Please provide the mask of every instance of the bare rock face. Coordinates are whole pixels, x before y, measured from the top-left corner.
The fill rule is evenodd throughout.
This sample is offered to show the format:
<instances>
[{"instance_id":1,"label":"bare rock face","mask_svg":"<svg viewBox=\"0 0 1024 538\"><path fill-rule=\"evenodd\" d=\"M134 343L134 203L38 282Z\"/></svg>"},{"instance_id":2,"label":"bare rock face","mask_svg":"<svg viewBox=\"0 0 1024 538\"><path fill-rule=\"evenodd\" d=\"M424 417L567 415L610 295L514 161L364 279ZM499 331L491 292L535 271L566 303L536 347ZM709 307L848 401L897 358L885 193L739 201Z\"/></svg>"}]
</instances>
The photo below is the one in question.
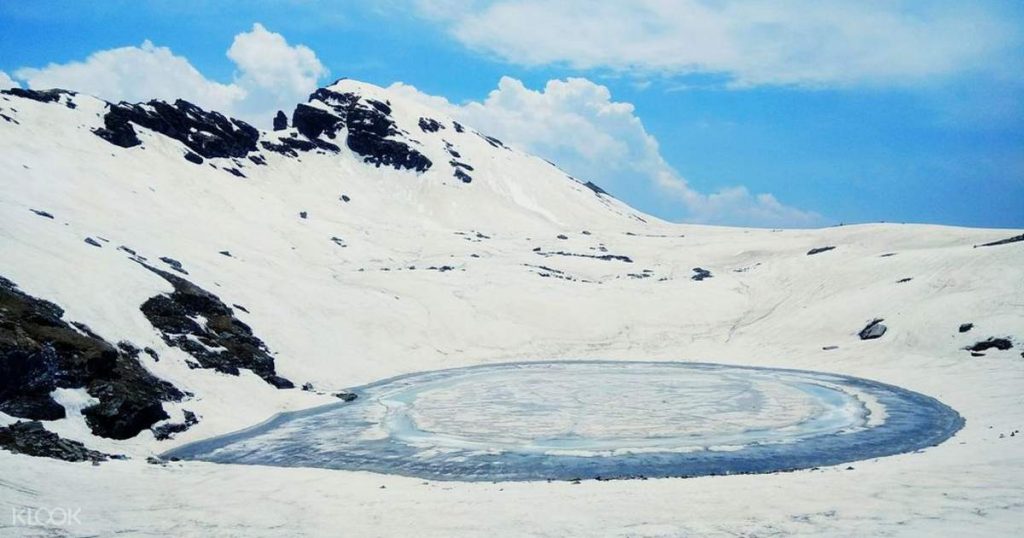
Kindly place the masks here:
<instances>
[{"instance_id":1,"label":"bare rock face","mask_svg":"<svg viewBox=\"0 0 1024 538\"><path fill-rule=\"evenodd\" d=\"M876 339L881 337L887 332L887 328L883 323L882 325L883 319L874 319L859 332L859 338L862 340Z\"/></svg>"},{"instance_id":2,"label":"bare rock face","mask_svg":"<svg viewBox=\"0 0 1024 538\"><path fill-rule=\"evenodd\" d=\"M41 423L37 421L24 422L20 421L6 427L0 427L0 448L7 450L16 454L21 454L38 457L47 457L72 462L91 461L95 462L106 461L113 456L89 449L79 442L62 438L55 433L47 431Z\"/></svg>"},{"instance_id":3,"label":"bare rock face","mask_svg":"<svg viewBox=\"0 0 1024 538\"><path fill-rule=\"evenodd\" d=\"M40 420L53 420L65 417L65 411L49 394L57 388L83 388L99 402L82 410L93 434L114 439L127 439L167 417L161 402L181 400L183 394L170 384L153 376L138 361L139 350L128 344L114 346L93 333L85 325L68 323L62 319L64 311L56 305L21 292L14 283L0 277L0 411L16 417Z\"/></svg>"},{"instance_id":4,"label":"bare rock face","mask_svg":"<svg viewBox=\"0 0 1024 538\"><path fill-rule=\"evenodd\" d=\"M211 293L182 278L161 270L142 264L146 268L168 281L174 288L173 293L154 296L141 305L142 312L162 335L163 340L167 345L181 349L190 355L197 361L194 367L214 369L223 373L238 375L240 369L248 369L277 388L292 388L294 384L276 374L274 360L265 344L253 334L250 327L235 317L232 309Z\"/></svg>"},{"instance_id":5,"label":"bare rock face","mask_svg":"<svg viewBox=\"0 0 1024 538\"><path fill-rule=\"evenodd\" d=\"M189 102L180 99L171 104L156 99L143 104L120 103L111 105L104 117L104 127L93 131L96 135L118 146L131 147L141 144L132 123L145 127L181 142L197 155L205 158L244 157L249 153L257 150L256 144L259 138L259 131L243 121L227 117L217 112L204 110Z\"/></svg>"},{"instance_id":6,"label":"bare rock face","mask_svg":"<svg viewBox=\"0 0 1024 538\"><path fill-rule=\"evenodd\" d=\"M434 164L428 158L401 139L405 136L400 132L391 116L391 109L388 104L372 99L365 99L354 93L341 93L322 88L310 95L309 102L318 102L326 107L299 104L293 113L292 124L304 136L316 145L324 136L334 140L342 129L347 129L346 142L348 148L363 158L364 162L376 165L424 172Z\"/></svg>"}]
</instances>

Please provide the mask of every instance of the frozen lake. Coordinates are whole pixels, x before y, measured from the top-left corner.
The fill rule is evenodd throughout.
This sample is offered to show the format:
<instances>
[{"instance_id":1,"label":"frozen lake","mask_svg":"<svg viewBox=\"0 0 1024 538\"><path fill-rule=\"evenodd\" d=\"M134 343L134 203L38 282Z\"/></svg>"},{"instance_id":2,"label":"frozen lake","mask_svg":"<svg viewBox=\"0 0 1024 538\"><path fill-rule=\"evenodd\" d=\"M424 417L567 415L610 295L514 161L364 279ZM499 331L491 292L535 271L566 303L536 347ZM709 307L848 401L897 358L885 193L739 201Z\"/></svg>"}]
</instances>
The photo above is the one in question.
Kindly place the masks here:
<instances>
[{"instance_id":1,"label":"frozen lake","mask_svg":"<svg viewBox=\"0 0 1024 538\"><path fill-rule=\"evenodd\" d=\"M356 388L357 400L281 415L248 430L180 447L164 456L224 463L362 470L446 480L523 480L687 476L781 471L836 464L914 451L941 443L964 426L960 414L931 397L874 381L826 373L694 363L577 361L499 364L410 374Z\"/></svg>"}]
</instances>

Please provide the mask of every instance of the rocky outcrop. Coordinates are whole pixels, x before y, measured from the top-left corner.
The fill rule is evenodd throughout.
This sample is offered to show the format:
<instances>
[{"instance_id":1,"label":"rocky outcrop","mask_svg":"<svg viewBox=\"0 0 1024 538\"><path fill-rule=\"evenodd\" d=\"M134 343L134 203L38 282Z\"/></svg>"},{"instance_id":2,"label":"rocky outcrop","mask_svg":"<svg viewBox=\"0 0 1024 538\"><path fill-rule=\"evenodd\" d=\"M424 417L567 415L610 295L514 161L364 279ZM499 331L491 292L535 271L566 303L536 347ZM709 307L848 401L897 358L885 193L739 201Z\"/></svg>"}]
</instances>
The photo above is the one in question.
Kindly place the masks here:
<instances>
[{"instance_id":1,"label":"rocky outcrop","mask_svg":"<svg viewBox=\"0 0 1024 538\"><path fill-rule=\"evenodd\" d=\"M837 247L833 246L826 246L824 247L817 247L811 249L805 254L809 256L814 255L833 250Z\"/></svg>"},{"instance_id":2,"label":"rocky outcrop","mask_svg":"<svg viewBox=\"0 0 1024 538\"><path fill-rule=\"evenodd\" d=\"M400 132L391 116L391 109L388 104L372 99L365 99L354 93L341 93L322 88L310 95L309 102L318 101L327 108L305 104L298 105L293 113L292 124L304 136L315 143L324 135L333 140L342 129L347 129L346 144L349 149L361 156L365 162L376 165L424 172L433 165L428 158L401 139L405 136Z\"/></svg>"},{"instance_id":3,"label":"rocky outcrop","mask_svg":"<svg viewBox=\"0 0 1024 538\"><path fill-rule=\"evenodd\" d=\"M5 94L28 99L43 103L63 103L67 108L74 109L78 107L71 98L78 94L76 92L60 89L39 90L16 88L11 88L6 90L0 90L0 94Z\"/></svg>"},{"instance_id":4,"label":"rocky outcrop","mask_svg":"<svg viewBox=\"0 0 1024 538\"><path fill-rule=\"evenodd\" d=\"M141 144L132 124L141 126L179 141L196 154L204 158L245 157L248 153L256 151L260 132L243 121L226 117L217 112L204 110L189 102L180 99L171 104L156 99L142 104L121 103L109 105L109 109L104 116L104 127L94 130L95 134L113 144L123 147L131 147Z\"/></svg>"},{"instance_id":5,"label":"rocky outcrop","mask_svg":"<svg viewBox=\"0 0 1024 538\"><path fill-rule=\"evenodd\" d=\"M713 277L711 271L704 269L700 267L695 267L692 269L694 273L691 277L691 280L697 281L701 281L705 279Z\"/></svg>"},{"instance_id":6,"label":"rocky outcrop","mask_svg":"<svg viewBox=\"0 0 1024 538\"><path fill-rule=\"evenodd\" d=\"M195 367L212 369L232 375L238 375L240 369L248 369L277 388L290 388L294 386L290 381L276 374L274 360L265 344L253 334L250 327L235 317L233 310L214 295L182 278L139 262L143 266L163 278L175 288L173 292L152 297L141 306L142 313L161 334L165 344L183 350L196 360Z\"/></svg>"},{"instance_id":7,"label":"rocky outcrop","mask_svg":"<svg viewBox=\"0 0 1024 538\"><path fill-rule=\"evenodd\" d=\"M284 130L288 128L288 119L284 112L280 110L278 110L273 120L273 131L280 131Z\"/></svg>"},{"instance_id":8,"label":"rocky outcrop","mask_svg":"<svg viewBox=\"0 0 1024 538\"><path fill-rule=\"evenodd\" d=\"M986 247L997 246L1019 242L1024 242L1024 234L1019 235L1008 238L979 245L975 245L974 248L981 247Z\"/></svg>"},{"instance_id":9,"label":"rocky outcrop","mask_svg":"<svg viewBox=\"0 0 1024 538\"><path fill-rule=\"evenodd\" d=\"M14 283L0 277L0 410L14 417L42 420L62 419L66 412L50 395L56 388L85 388L88 394L100 401L82 411L93 434L121 440L132 437L153 424L168 417L161 402L181 400L183 394L172 385L153 376L138 361L138 350L129 345L116 347L105 341L81 324L71 324L62 320L63 310L50 302L32 297L20 291Z\"/></svg>"},{"instance_id":10,"label":"rocky outcrop","mask_svg":"<svg viewBox=\"0 0 1024 538\"><path fill-rule=\"evenodd\" d=\"M0 448L7 450L16 454L21 454L38 457L47 457L65 461L74 462L88 461L97 462L105 461L113 457L117 457L86 448L82 443L76 441L64 439L55 433L46 430L41 422L35 421L26 422L20 421L6 427L0 427Z\"/></svg>"}]
</instances>

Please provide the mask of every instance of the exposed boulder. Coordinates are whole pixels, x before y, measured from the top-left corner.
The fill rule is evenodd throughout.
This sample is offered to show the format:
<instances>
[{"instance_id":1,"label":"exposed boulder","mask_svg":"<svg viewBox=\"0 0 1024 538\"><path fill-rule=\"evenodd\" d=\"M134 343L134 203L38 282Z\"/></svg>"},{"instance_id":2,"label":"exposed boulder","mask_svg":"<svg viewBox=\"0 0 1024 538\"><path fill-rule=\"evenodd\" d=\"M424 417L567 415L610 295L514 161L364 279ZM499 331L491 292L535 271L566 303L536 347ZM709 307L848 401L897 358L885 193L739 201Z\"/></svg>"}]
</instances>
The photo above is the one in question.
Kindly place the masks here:
<instances>
[{"instance_id":1,"label":"exposed boulder","mask_svg":"<svg viewBox=\"0 0 1024 538\"><path fill-rule=\"evenodd\" d=\"M280 110L278 110L273 120L273 131L279 131L284 130L288 128L288 119L284 112Z\"/></svg>"},{"instance_id":2,"label":"exposed boulder","mask_svg":"<svg viewBox=\"0 0 1024 538\"><path fill-rule=\"evenodd\" d=\"M0 427L0 447L13 453L39 457L45 457L72 462L90 461L95 462L105 461L113 457L117 457L86 448L82 443L72 440L64 439L55 433L46 430L41 422L35 421L24 422L20 421L5 427Z\"/></svg>"},{"instance_id":3,"label":"exposed boulder","mask_svg":"<svg viewBox=\"0 0 1024 538\"><path fill-rule=\"evenodd\" d=\"M1003 351L1011 349L1014 346L1009 338L999 338L991 337L983 341L980 341L964 349L974 352L982 352L991 349L995 349Z\"/></svg>"},{"instance_id":4,"label":"exposed boulder","mask_svg":"<svg viewBox=\"0 0 1024 538\"><path fill-rule=\"evenodd\" d=\"M809 256L818 254L832 250L836 248L835 246L825 246L823 247L819 247L813 248L805 254Z\"/></svg>"},{"instance_id":5,"label":"exposed boulder","mask_svg":"<svg viewBox=\"0 0 1024 538\"><path fill-rule=\"evenodd\" d=\"M295 385L276 374L274 360L265 344L253 334L250 327L235 317L233 311L216 296L184 279L139 262L145 267L170 283L174 288L173 292L152 297L141 306L142 313L161 333L165 344L183 350L197 360L199 367L212 369L232 375L239 375L239 369L248 369L277 388L291 388Z\"/></svg>"},{"instance_id":6,"label":"exposed boulder","mask_svg":"<svg viewBox=\"0 0 1024 538\"><path fill-rule=\"evenodd\" d=\"M65 417L65 410L49 395L57 388L83 388L99 402L82 411L94 435L117 439L127 439L166 417L161 402L178 400L184 395L171 385L150 374L137 360L138 351L131 346L116 347L105 341L80 324L74 325L62 320L63 310L56 305L21 292L14 283L0 277L0 411L16 417L41 420L53 420Z\"/></svg>"},{"instance_id":7,"label":"exposed boulder","mask_svg":"<svg viewBox=\"0 0 1024 538\"><path fill-rule=\"evenodd\" d=\"M964 323L959 326L958 331L960 333L964 333L968 332L974 327L974 323Z\"/></svg>"},{"instance_id":8,"label":"exposed boulder","mask_svg":"<svg viewBox=\"0 0 1024 538\"><path fill-rule=\"evenodd\" d=\"M713 277L712 273L708 270L704 269L700 267L695 267L692 269L694 273L691 277L691 280L697 281L701 281L705 279Z\"/></svg>"},{"instance_id":9,"label":"exposed boulder","mask_svg":"<svg viewBox=\"0 0 1024 538\"><path fill-rule=\"evenodd\" d=\"M174 434L183 432L199 422L199 420L193 412L186 410L183 413L184 421L179 423L167 423L155 426L151 429L154 435L157 440L166 440L171 438Z\"/></svg>"},{"instance_id":10,"label":"exposed boulder","mask_svg":"<svg viewBox=\"0 0 1024 538\"><path fill-rule=\"evenodd\" d=\"M418 121L418 125L422 131L427 132L433 133L445 128L442 124L435 120L434 119L421 117Z\"/></svg>"},{"instance_id":11,"label":"exposed boulder","mask_svg":"<svg viewBox=\"0 0 1024 538\"><path fill-rule=\"evenodd\" d=\"M858 333L859 339L864 340L877 339L884 335L888 328L882 323L884 320L879 318L873 320Z\"/></svg>"}]
</instances>

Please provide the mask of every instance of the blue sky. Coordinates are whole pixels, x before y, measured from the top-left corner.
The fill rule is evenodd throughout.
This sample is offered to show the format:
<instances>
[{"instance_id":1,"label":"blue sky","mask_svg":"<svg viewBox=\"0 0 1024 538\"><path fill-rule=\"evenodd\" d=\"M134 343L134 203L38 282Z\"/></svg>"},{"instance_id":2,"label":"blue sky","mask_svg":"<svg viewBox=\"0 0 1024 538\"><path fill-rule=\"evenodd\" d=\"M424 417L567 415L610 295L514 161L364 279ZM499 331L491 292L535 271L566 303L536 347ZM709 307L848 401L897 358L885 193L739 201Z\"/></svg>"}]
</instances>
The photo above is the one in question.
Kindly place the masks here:
<instances>
[{"instance_id":1,"label":"blue sky","mask_svg":"<svg viewBox=\"0 0 1024 538\"><path fill-rule=\"evenodd\" d=\"M631 205L669 220L771 226L810 226L881 221L1024 228L1024 8L1017 2L864 1L648 0L605 2L526 0L388 0L377 3L315 0L98 2L0 2L0 69L23 86L64 85L115 100L179 95L261 124L272 109L296 102L312 87L345 76L385 86L400 82L405 90L437 102L475 126L555 161L573 174L594 180ZM89 60L94 53L123 49L120 53Z\"/></svg>"}]
</instances>

